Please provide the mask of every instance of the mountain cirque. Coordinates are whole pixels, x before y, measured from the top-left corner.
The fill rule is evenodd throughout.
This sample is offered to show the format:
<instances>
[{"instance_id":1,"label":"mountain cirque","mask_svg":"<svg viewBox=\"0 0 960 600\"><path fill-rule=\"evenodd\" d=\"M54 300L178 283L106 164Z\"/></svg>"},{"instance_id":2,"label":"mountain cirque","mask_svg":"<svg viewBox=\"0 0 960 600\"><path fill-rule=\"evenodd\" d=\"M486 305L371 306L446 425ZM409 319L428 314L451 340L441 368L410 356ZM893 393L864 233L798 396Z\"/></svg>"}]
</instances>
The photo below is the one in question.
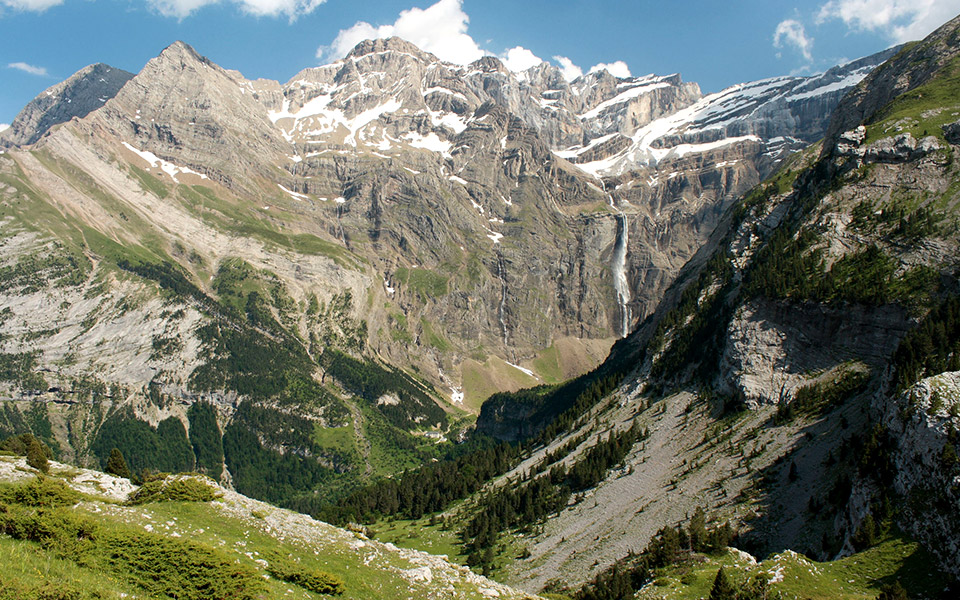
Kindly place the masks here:
<instances>
[{"instance_id":1,"label":"mountain cirque","mask_svg":"<svg viewBox=\"0 0 960 600\"><path fill-rule=\"evenodd\" d=\"M583 488L522 535L525 558L512 554L504 575L525 589L581 583L645 544L661 528L685 522L698 506L742 526L740 542L761 554L789 547L823 558L856 551L874 512L936 549L947 573L956 536L956 355L957 229L956 22L927 39L806 78L784 77L743 84L707 96L675 75L619 79L601 71L568 82L548 64L514 74L490 56L465 67L447 64L398 39L363 42L341 61L300 72L289 83L245 80L177 42L110 94L85 94L103 106L74 112L36 100L1 137L10 149L1 157L3 429L35 431L68 458L94 463L115 441L133 463L142 445L182 471L195 467L243 491L305 510L371 476L395 474L438 458L434 439L463 436L478 411L477 431L512 441L550 432L487 488L443 515L467 521L502 489L542 487L562 498L553 469L596 458L616 433L631 432L630 443ZM495 392L561 381L598 368L565 387L544 387L479 403ZM906 511L887 513L905 497Z\"/></svg>"},{"instance_id":2,"label":"mountain cirque","mask_svg":"<svg viewBox=\"0 0 960 600\"><path fill-rule=\"evenodd\" d=\"M732 199L762 179L783 157L822 134L831 105L890 52L842 66L815 77L788 77L741 85L707 96L675 75L618 79L603 71L567 83L556 68L544 64L516 74L491 57L465 67L445 63L399 39L361 42L344 60L300 72L286 84L245 78L209 62L183 43L173 44L135 76L97 64L40 95L0 138L10 148L42 139L33 152L87 171L121 203L102 212L74 184L63 210L112 237L130 235L127 211L138 214L152 234L203 259L206 270L235 255L276 272L299 303L315 292L322 300L349 289L354 299L352 316L367 321L366 345L392 364L416 368L431 382L481 401L464 377L462 357L474 356L468 367L489 377L501 370L491 356L524 366L548 380L572 376L598 363L603 347L649 313L682 264L701 246ZM355 256L347 267L295 254L281 260L235 236L250 218L288 235L310 234ZM203 185L242 212L226 225L208 212L185 214L179 185ZM49 165L16 151L9 155L49 192L61 191ZM533 360L557 342L574 348L579 361L549 369ZM494 376L496 390L537 382L523 371ZM151 173L160 186L150 190L122 171L135 167ZM202 277L196 264L180 261L186 269ZM329 274L305 277L305 268Z\"/></svg>"}]
</instances>

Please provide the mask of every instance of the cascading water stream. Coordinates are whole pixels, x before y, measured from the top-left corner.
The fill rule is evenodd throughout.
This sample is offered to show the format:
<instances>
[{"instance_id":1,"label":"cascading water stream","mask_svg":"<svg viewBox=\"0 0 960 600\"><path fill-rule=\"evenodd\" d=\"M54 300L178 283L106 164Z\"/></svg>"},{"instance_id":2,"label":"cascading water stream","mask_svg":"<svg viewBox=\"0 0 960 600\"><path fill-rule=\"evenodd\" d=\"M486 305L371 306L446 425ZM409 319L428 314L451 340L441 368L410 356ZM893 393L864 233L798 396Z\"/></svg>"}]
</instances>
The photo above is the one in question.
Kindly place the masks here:
<instances>
[{"instance_id":1,"label":"cascading water stream","mask_svg":"<svg viewBox=\"0 0 960 600\"><path fill-rule=\"evenodd\" d=\"M625 215L615 204L611 195L607 195L610 206L616 210L617 228L616 238L611 266L613 277L614 288L616 292L620 319L620 338L628 336L631 317L629 303L631 299L631 295L626 272L626 263L628 243L628 223Z\"/></svg>"},{"instance_id":2,"label":"cascading water stream","mask_svg":"<svg viewBox=\"0 0 960 600\"><path fill-rule=\"evenodd\" d=\"M505 307L507 292L507 284L503 258L502 253L497 251L497 273L501 283L501 296L498 311L498 317L501 329L502 336L505 348L509 347L509 339L508 332L505 320Z\"/></svg>"}]
</instances>

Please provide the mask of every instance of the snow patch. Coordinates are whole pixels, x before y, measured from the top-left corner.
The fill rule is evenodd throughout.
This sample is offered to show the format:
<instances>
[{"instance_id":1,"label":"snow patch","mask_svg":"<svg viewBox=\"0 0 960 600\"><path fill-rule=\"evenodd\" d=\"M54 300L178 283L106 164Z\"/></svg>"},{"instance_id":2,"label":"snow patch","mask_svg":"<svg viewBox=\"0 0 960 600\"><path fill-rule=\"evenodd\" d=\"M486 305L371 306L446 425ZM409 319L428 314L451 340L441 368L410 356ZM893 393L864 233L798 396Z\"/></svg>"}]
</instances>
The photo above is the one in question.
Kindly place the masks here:
<instances>
[{"instance_id":1,"label":"snow patch","mask_svg":"<svg viewBox=\"0 0 960 600\"><path fill-rule=\"evenodd\" d=\"M810 90L786 97L788 102L793 102L822 95L852 87L860 83L871 71L873 66L856 70L851 73L842 79Z\"/></svg>"},{"instance_id":2,"label":"snow patch","mask_svg":"<svg viewBox=\"0 0 960 600\"><path fill-rule=\"evenodd\" d=\"M452 145L450 141L441 140L436 133L432 132L425 136L414 131L412 131L400 137L407 140L412 147L417 148L424 149L439 153L447 157L450 156L449 152Z\"/></svg>"},{"instance_id":3,"label":"snow patch","mask_svg":"<svg viewBox=\"0 0 960 600\"><path fill-rule=\"evenodd\" d=\"M431 123L436 127L447 127L454 131L455 134L459 134L467 128L467 122L461 117L454 113L448 113L441 111L436 111L428 110L431 119Z\"/></svg>"},{"instance_id":4,"label":"snow patch","mask_svg":"<svg viewBox=\"0 0 960 600\"><path fill-rule=\"evenodd\" d=\"M288 194L296 200L306 200L310 198L306 195L302 194L292 191L280 184L277 186L286 193Z\"/></svg>"},{"instance_id":5,"label":"snow patch","mask_svg":"<svg viewBox=\"0 0 960 600\"><path fill-rule=\"evenodd\" d=\"M540 380L531 370L515 364L511 363L507 361L503 361L508 365L518 370L535 379Z\"/></svg>"},{"instance_id":6,"label":"snow patch","mask_svg":"<svg viewBox=\"0 0 960 600\"><path fill-rule=\"evenodd\" d=\"M161 159L151 152L138 150L126 142L122 142L125 147L139 156L153 167L160 167L161 170L169 175L175 183L180 183L177 179L176 175L181 174L190 174L198 176L202 179L209 179L206 175L197 172L186 167L182 167Z\"/></svg>"},{"instance_id":7,"label":"snow patch","mask_svg":"<svg viewBox=\"0 0 960 600\"><path fill-rule=\"evenodd\" d=\"M462 99L465 101L467 100L465 96L459 92L455 92L446 88L440 87L431 87L423 90L423 95L424 97L433 93L439 93L453 96L454 97Z\"/></svg>"}]
</instances>

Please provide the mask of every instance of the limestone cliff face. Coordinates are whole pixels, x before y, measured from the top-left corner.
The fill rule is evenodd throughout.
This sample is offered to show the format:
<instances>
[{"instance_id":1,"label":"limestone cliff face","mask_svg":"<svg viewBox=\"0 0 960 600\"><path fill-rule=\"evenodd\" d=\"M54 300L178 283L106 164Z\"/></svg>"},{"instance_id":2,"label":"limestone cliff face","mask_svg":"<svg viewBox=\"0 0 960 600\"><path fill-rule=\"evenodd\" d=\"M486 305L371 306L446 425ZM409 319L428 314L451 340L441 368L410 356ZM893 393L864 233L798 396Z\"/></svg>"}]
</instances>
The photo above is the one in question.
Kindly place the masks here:
<instances>
[{"instance_id":1,"label":"limestone cliff face","mask_svg":"<svg viewBox=\"0 0 960 600\"><path fill-rule=\"evenodd\" d=\"M896 469L894 480L897 492L910 499L909 508L898 520L901 526L926 544L938 556L949 573L960 578L960 568L955 559L960 550L960 496L957 492L960 485L960 471L956 462L956 441L960 426L960 372L946 372L920 381L890 402L884 402L879 407L882 411L881 423L887 428L896 445L891 460ZM955 451L951 456L948 446Z\"/></svg>"},{"instance_id":2,"label":"limestone cliff face","mask_svg":"<svg viewBox=\"0 0 960 600\"><path fill-rule=\"evenodd\" d=\"M854 306L835 308L816 304L789 306L758 299L739 307L728 327L720 368L725 390L755 409L760 404L778 405L789 403L799 387L810 384L810 375L830 370L847 361L859 361L876 368L884 367L911 324L908 314L899 306L868 307Z\"/></svg>"}]
</instances>

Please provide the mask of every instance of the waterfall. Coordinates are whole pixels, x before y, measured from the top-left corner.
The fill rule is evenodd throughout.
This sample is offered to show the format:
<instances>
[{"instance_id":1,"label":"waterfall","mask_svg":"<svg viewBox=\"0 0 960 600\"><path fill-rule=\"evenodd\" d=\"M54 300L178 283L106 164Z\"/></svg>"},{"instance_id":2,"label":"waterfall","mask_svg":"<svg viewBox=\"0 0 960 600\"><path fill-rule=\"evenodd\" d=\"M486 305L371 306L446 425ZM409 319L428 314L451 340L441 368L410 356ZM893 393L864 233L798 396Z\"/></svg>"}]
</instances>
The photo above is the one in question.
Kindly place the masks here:
<instances>
[{"instance_id":1,"label":"waterfall","mask_svg":"<svg viewBox=\"0 0 960 600\"><path fill-rule=\"evenodd\" d=\"M608 195L609 204L616 210L617 232L611 266L614 286L617 296L620 320L620 338L628 336L631 317L629 303L631 299L631 294L626 272L626 264L628 240L628 225L626 216L614 203L612 196Z\"/></svg>"},{"instance_id":2,"label":"waterfall","mask_svg":"<svg viewBox=\"0 0 960 600\"><path fill-rule=\"evenodd\" d=\"M501 252L498 249L497 256L497 274L501 284L501 296L498 311L498 317L501 329L502 336L505 348L509 346L509 339L508 332L505 320L505 307L507 292L507 284L503 257Z\"/></svg>"}]
</instances>

